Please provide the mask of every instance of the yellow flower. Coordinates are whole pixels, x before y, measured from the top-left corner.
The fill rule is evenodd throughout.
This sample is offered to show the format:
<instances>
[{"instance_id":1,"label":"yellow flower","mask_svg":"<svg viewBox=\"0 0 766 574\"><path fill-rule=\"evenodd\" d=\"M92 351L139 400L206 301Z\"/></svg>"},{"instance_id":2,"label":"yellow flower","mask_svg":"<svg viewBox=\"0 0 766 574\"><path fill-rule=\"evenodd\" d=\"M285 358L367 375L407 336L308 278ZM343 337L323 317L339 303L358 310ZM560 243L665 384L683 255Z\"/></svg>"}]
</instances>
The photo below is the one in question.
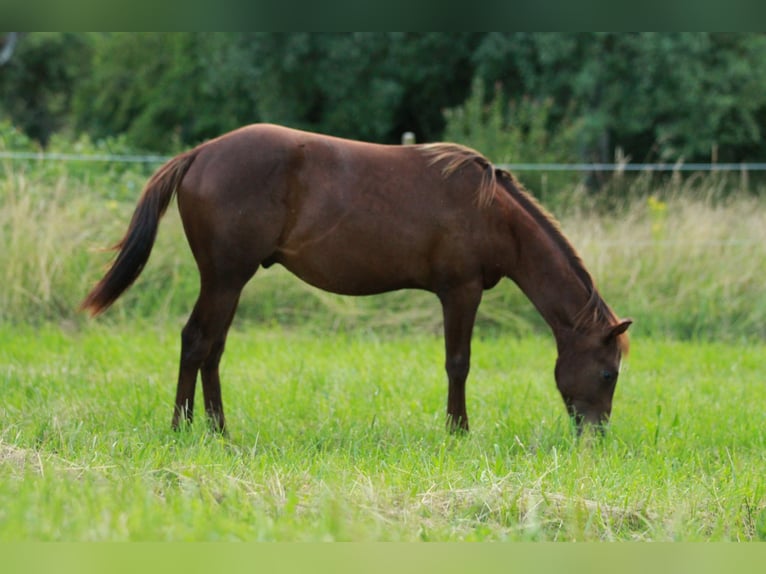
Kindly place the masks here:
<instances>
[{"instance_id":1,"label":"yellow flower","mask_svg":"<svg viewBox=\"0 0 766 574\"><path fill-rule=\"evenodd\" d=\"M666 212L667 208L667 204L661 200L658 199L654 196L649 196L647 203L649 209L652 214L657 216L661 216Z\"/></svg>"}]
</instances>

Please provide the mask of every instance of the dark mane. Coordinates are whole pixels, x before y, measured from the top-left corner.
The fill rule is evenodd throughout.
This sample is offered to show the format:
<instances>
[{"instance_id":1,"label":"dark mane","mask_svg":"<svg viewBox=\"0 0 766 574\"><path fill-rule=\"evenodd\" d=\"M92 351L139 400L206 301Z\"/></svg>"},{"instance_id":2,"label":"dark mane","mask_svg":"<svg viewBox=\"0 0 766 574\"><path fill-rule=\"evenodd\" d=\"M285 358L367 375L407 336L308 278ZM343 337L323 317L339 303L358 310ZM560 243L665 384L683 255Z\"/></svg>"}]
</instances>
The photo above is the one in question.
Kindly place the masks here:
<instances>
[{"instance_id":1,"label":"dark mane","mask_svg":"<svg viewBox=\"0 0 766 574\"><path fill-rule=\"evenodd\" d=\"M592 277L585 267L580 255L564 235L557 220L538 202L510 172L495 168L487 158L478 152L468 147L452 143L435 143L417 146L429 157L429 165L443 163L442 174L446 179L459 169L472 163L477 164L483 169L482 179L477 190L479 206L491 205L497 183L517 201L534 219L563 252L586 289L589 296L588 302L577 315L574 328L586 330L596 326L608 326L617 322L617 317L601 296Z\"/></svg>"},{"instance_id":2,"label":"dark mane","mask_svg":"<svg viewBox=\"0 0 766 574\"><path fill-rule=\"evenodd\" d=\"M617 322L617 317L601 296L592 277L585 267L580 255L564 235L558 222L524 187L511 173L504 170L497 169L497 179L501 185L542 228L566 256L577 276L581 281L589 294L589 298L586 304L577 315L574 328L586 330L596 326L610 326Z\"/></svg>"},{"instance_id":3,"label":"dark mane","mask_svg":"<svg viewBox=\"0 0 766 574\"><path fill-rule=\"evenodd\" d=\"M491 204L494 193L496 181L496 171L492 163L480 153L466 146L452 143L431 143L417 146L429 159L429 165L435 165L443 162L442 175L447 178L464 166L471 164L477 164L483 171L482 178L476 191L479 206L485 207Z\"/></svg>"}]
</instances>

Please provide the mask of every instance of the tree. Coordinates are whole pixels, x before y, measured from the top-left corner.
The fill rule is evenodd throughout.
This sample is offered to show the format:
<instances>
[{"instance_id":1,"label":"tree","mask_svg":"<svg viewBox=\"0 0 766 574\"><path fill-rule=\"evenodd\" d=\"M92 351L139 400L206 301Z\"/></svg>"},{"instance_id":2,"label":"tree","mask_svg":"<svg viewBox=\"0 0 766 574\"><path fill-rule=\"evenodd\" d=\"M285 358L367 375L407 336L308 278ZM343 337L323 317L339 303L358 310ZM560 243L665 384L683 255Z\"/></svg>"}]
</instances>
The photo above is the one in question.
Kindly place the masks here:
<instances>
[{"instance_id":1,"label":"tree","mask_svg":"<svg viewBox=\"0 0 766 574\"><path fill-rule=\"evenodd\" d=\"M415 131L420 142L441 139L445 124L444 110L459 106L468 98L473 77L483 80L488 101L499 83L508 101L546 102L547 129L554 133L576 119L578 130L574 145L577 159L609 161L618 145L634 160L707 160L715 146L720 160L762 159L766 154L762 126L766 120L766 36L758 33L441 33L193 33L30 33L17 42L9 60L9 35L0 51L0 113L43 144L54 131L86 132L95 138L124 134L133 146L155 151L166 151L198 142L253 121L270 121L343 136L382 142L398 142L403 131Z\"/></svg>"},{"instance_id":2,"label":"tree","mask_svg":"<svg viewBox=\"0 0 766 574\"><path fill-rule=\"evenodd\" d=\"M89 36L92 53L90 74L77 86L73 110L76 129L88 131L96 137L125 133L136 146L156 150L168 149L175 142L190 144L253 121L267 121L343 136L382 142L398 142L403 131L414 130L422 140L439 138L444 124L442 109L459 104L467 96L472 75L471 56L481 34L407 33L149 33L145 34L97 34Z\"/></svg>"},{"instance_id":3,"label":"tree","mask_svg":"<svg viewBox=\"0 0 766 574\"><path fill-rule=\"evenodd\" d=\"M483 82L477 78L473 83L471 94L463 105L444 111L447 122L444 135L446 140L457 141L474 148L488 156L495 164L514 163L568 163L577 161L577 139L581 129L581 122L567 117L562 118L553 127L550 113L554 104L551 99L537 100L526 97L516 100L508 100L501 85L497 84L491 97L486 97ZM548 174L527 172L523 174L523 181L535 191L536 195L550 199L562 189L569 188L579 180L579 175L566 172Z\"/></svg>"},{"instance_id":4,"label":"tree","mask_svg":"<svg viewBox=\"0 0 766 574\"><path fill-rule=\"evenodd\" d=\"M444 124L441 109L459 104L467 97L473 72L470 57L481 35L474 33L325 33L263 33L258 35L258 110L262 119L344 136L377 141L397 142L403 131L415 131L422 140L439 138Z\"/></svg>"},{"instance_id":5,"label":"tree","mask_svg":"<svg viewBox=\"0 0 766 574\"><path fill-rule=\"evenodd\" d=\"M609 161L614 147L620 146L636 159L709 159L711 147L718 145L724 159L741 160L766 153L760 128L766 106L766 38L760 34L686 33L579 33L575 34L489 33L476 51L477 72L487 83L502 82L511 98L526 94L537 99L552 97L557 104L552 117L562 117L573 108L583 123L580 141L581 159Z\"/></svg>"},{"instance_id":6,"label":"tree","mask_svg":"<svg viewBox=\"0 0 766 574\"><path fill-rule=\"evenodd\" d=\"M248 85L252 80L252 70L243 54L242 44L238 35L202 33L169 34L163 33L119 33L91 35L93 54L91 73L78 87L73 108L75 126L98 137L125 133L133 144L143 149L167 150L181 143L196 143L255 119L255 104Z\"/></svg>"},{"instance_id":7,"label":"tree","mask_svg":"<svg viewBox=\"0 0 766 574\"><path fill-rule=\"evenodd\" d=\"M12 51L9 47L11 41L6 38L7 58L0 71L0 111L27 134L44 144L52 133L65 127L70 107L73 86L83 73L82 62L87 59L87 47L81 35L70 33L35 33L25 35L22 42L17 39Z\"/></svg>"}]
</instances>

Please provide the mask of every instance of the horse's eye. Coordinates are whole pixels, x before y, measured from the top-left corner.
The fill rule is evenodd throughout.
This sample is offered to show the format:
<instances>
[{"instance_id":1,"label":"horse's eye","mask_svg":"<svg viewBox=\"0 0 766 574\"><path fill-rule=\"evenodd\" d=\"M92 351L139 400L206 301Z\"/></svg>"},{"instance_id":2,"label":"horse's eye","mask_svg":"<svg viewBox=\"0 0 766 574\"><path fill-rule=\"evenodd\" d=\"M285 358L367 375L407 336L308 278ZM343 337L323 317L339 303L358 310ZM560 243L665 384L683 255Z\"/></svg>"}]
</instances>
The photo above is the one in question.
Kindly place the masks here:
<instances>
[{"instance_id":1,"label":"horse's eye","mask_svg":"<svg viewBox=\"0 0 766 574\"><path fill-rule=\"evenodd\" d=\"M603 382L608 383L613 383L616 378L616 373L612 371L608 370L602 370L601 373L601 377Z\"/></svg>"}]
</instances>

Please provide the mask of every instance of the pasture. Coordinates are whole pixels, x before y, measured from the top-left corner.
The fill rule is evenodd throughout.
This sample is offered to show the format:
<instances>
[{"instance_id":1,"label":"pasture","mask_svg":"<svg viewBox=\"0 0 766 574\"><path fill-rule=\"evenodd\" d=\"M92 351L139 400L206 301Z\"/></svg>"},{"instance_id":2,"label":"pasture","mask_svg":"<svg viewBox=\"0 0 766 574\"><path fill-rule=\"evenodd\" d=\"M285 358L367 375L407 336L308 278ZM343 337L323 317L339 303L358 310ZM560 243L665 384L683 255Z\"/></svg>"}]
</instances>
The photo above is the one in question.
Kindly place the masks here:
<instances>
[{"instance_id":1,"label":"pasture","mask_svg":"<svg viewBox=\"0 0 766 574\"><path fill-rule=\"evenodd\" d=\"M7 274L0 299L0 540L80 541L163 540L248 540L311 541L610 540L693 541L766 539L766 388L763 383L766 246L762 198L746 193L723 193L714 179L631 192L625 204L600 209L572 196L558 215L608 301L620 315L633 317L632 349L617 388L611 425L605 438L574 436L553 379L554 342L534 310L509 281L487 294L480 308L467 393L471 434L455 438L444 431L446 391L439 305L433 296L405 291L378 298L341 298L310 289L277 269L258 274L246 291L221 366L230 437L209 433L202 416L180 434L169 430L181 328L197 291L197 277L173 206L163 224L153 255L137 285L103 318L91 322L74 311L109 257L94 250L120 238L146 173L51 172L5 164L0 187L0 263Z\"/></svg>"},{"instance_id":2,"label":"pasture","mask_svg":"<svg viewBox=\"0 0 766 574\"><path fill-rule=\"evenodd\" d=\"M38 329L0 328L3 400L0 410L0 540L250 540L309 541L524 540L763 540L766 536L763 470L766 391L762 377L764 346L637 340L618 389L610 431L605 438L573 436L551 376L555 350L547 338L495 336L477 341L468 401L474 427L468 437L452 437L443 430L446 385L441 367L442 341L434 336L377 337L372 334L313 334L261 327L234 330L222 368L231 435L224 439L208 431L202 417L181 434L169 430L178 344L176 329L144 322L138 325L92 326L70 333L51 326Z\"/></svg>"}]
</instances>

